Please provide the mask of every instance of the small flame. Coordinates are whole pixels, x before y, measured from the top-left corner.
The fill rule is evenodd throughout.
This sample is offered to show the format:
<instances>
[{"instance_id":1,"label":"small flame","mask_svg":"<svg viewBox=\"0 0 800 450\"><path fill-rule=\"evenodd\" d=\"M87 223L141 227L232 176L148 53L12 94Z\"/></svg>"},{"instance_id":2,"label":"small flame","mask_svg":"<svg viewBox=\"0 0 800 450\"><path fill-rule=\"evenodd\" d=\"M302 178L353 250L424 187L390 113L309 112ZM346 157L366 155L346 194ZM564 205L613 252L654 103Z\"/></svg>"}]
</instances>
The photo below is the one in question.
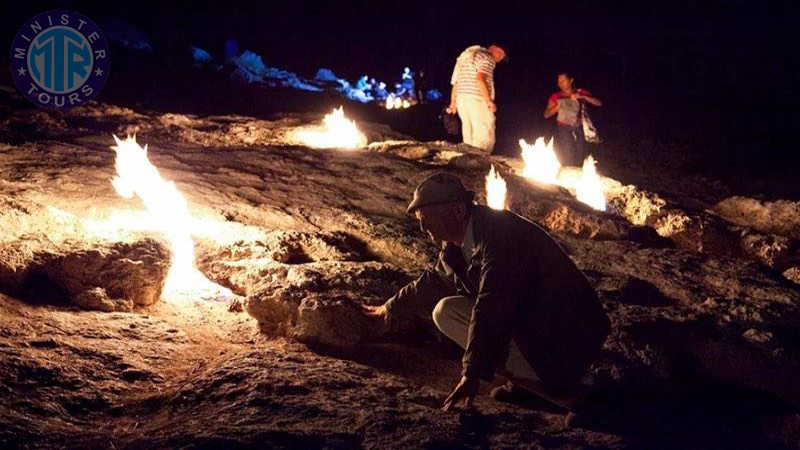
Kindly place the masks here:
<instances>
[{"instance_id":1,"label":"small flame","mask_svg":"<svg viewBox=\"0 0 800 450\"><path fill-rule=\"evenodd\" d=\"M561 165L553 148L553 141L552 137L546 144L543 137L539 137L533 145L527 143L524 139L520 139L519 144L522 150L522 157L525 164L523 172L523 176L530 178L542 183L551 184L555 184Z\"/></svg>"},{"instance_id":2,"label":"small flame","mask_svg":"<svg viewBox=\"0 0 800 450\"><path fill-rule=\"evenodd\" d=\"M576 186L576 196L578 200L588 205L597 210L606 211L606 201L604 193L604 187L602 181L597 173L595 168L596 162L591 155L584 160L582 168L582 175Z\"/></svg>"},{"instance_id":3,"label":"small flame","mask_svg":"<svg viewBox=\"0 0 800 450\"><path fill-rule=\"evenodd\" d=\"M405 109L409 108L413 105L410 100L397 96L393 93L386 98L385 103L385 107L387 110L396 109Z\"/></svg>"},{"instance_id":4,"label":"small flame","mask_svg":"<svg viewBox=\"0 0 800 450\"><path fill-rule=\"evenodd\" d=\"M135 136L121 140L114 135L117 146L112 146L117 155L115 163L117 174L111 181L114 188L119 195L126 198L139 197L147 209L154 227L165 232L171 248L172 258L163 293L166 296L189 293L200 293L204 296L229 297L230 291L210 281L194 267L194 244L190 232L192 221L186 201L173 182L164 180L155 166L147 158L147 145L143 148L137 144Z\"/></svg>"},{"instance_id":5,"label":"small flame","mask_svg":"<svg viewBox=\"0 0 800 450\"><path fill-rule=\"evenodd\" d=\"M487 202L490 207L496 210L503 210L506 206L506 200L507 188L506 181L496 172L494 165L492 165L489 173L486 177L486 182Z\"/></svg>"},{"instance_id":6,"label":"small flame","mask_svg":"<svg viewBox=\"0 0 800 450\"><path fill-rule=\"evenodd\" d=\"M323 118L323 130L303 130L298 133L298 138L308 146L316 148L342 148L353 149L363 147L367 144L367 139L359 130L354 121L350 120L344 116L343 108L341 105Z\"/></svg>"}]
</instances>

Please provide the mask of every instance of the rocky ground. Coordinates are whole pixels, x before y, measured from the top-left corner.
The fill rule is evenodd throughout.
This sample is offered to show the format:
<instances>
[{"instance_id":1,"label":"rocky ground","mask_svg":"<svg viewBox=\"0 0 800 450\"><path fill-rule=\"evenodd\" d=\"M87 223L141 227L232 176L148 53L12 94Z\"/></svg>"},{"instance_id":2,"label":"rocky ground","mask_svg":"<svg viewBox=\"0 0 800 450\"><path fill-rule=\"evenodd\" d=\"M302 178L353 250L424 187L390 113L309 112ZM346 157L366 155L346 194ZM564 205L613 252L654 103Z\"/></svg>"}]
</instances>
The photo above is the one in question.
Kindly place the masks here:
<instances>
[{"instance_id":1,"label":"rocky ground","mask_svg":"<svg viewBox=\"0 0 800 450\"><path fill-rule=\"evenodd\" d=\"M800 387L795 383L800 366L800 204L797 198L768 200L734 196L735 190L694 174L676 184L675 174L656 166L649 177L607 157L616 179L604 178L611 210L603 214L577 202L567 189L536 184L518 175L523 162L509 157L488 157L466 146L440 142L420 143L376 123L359 123L371 144L355 151L310 149L294 138L294 131L319 121L320 116L284 115L270 120L241 116L199 116L129 109L99 102L66 113L37 110L9 88L0 89L0 336L0 442L4 447L399 448L787 448L800 447ZM549 228L599 290L614 327L594 372L603 420L588 428L563 429L563 412L532 400L520 405L501 404L481 395L475 410L448 414L437 409L459 377L459 350L435 334L425 320L401 324L385 335L359 312L359 304L379 304L434 259L436 252L404 210L416 183L439 169L457 173L485 200L483 178L493 163L509 186L509 208ZM170 256L169 244L148 219L140 200L120 198L109 183L114 174L113 134L136 134L165 179L172 180L188 201L198 269L208 278L234 291L228 298L185 296L160 299Z\"/></svg>"}]
</instances>

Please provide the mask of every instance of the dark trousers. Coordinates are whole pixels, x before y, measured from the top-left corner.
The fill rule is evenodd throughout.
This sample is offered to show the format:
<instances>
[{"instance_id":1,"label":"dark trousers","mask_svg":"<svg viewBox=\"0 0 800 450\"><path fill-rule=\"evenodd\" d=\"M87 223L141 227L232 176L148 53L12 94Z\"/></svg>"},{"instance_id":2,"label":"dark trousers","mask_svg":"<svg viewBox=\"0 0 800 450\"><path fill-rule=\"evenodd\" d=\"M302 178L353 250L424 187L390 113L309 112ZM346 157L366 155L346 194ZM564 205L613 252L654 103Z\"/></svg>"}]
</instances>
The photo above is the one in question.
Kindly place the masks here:
<instances>
[{"instance_id":1,"label":"dark trousers","mask_svg":"<svg viewBox=\"0 0 800 450\"><path fill-rule=\"evenodd\" d=\"M581 166L586 155L584 149L585 139L582 126L571 126L559 124L556 144L559 160L562 165Z\"/></svg>"}]
</instances>

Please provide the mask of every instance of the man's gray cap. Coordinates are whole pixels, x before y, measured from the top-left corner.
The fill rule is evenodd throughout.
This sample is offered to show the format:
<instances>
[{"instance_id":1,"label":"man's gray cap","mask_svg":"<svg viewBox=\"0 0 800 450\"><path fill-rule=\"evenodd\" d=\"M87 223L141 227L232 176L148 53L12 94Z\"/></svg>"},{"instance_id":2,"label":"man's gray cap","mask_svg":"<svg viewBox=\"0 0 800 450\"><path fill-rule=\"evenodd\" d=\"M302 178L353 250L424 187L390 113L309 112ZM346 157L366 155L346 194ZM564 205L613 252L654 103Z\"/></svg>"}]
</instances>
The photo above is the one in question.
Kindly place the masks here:
<instances>
[{"instance_id":1,"label":"man's gray cap","mask_svg":"<svg viewBox=\"0 0 800 450\"><path fill-rule=\"evenodd\" d=\"M474 198L476 194L472 191L466 190L460 178L454 175L444 172L440 172L432 175L422 181L414 191L414 196L407 209L407 213L412 213L420 207L438 204L456 202L471 202Z\"/></svg>"}]
</instances>

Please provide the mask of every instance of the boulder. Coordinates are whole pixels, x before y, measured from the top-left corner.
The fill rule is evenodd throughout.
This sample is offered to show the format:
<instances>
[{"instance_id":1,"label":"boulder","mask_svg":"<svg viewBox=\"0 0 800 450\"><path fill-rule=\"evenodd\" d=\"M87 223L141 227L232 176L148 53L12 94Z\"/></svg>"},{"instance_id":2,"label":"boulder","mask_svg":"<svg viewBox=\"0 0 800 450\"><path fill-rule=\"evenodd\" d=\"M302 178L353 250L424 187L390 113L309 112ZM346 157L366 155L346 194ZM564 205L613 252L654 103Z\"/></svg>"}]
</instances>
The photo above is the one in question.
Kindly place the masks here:
<instances>
[{"instance_id":1,"label":"boulder","mask_svg":"<svg viewBox=\"0 0 800 450\"><path fill-rule=\"evenodd\" d=\"M116 242L93 240L68 240L54 244L43 236L29 236L6 243L0 247L0 288L5 293L35 302L49 301L70 303L85 309L105 311L132 311L134 306L147 306L159 301L170 264L170 253L165 242L155 238L146 237L130 242Z\"/></svg>"}]
</instances>

